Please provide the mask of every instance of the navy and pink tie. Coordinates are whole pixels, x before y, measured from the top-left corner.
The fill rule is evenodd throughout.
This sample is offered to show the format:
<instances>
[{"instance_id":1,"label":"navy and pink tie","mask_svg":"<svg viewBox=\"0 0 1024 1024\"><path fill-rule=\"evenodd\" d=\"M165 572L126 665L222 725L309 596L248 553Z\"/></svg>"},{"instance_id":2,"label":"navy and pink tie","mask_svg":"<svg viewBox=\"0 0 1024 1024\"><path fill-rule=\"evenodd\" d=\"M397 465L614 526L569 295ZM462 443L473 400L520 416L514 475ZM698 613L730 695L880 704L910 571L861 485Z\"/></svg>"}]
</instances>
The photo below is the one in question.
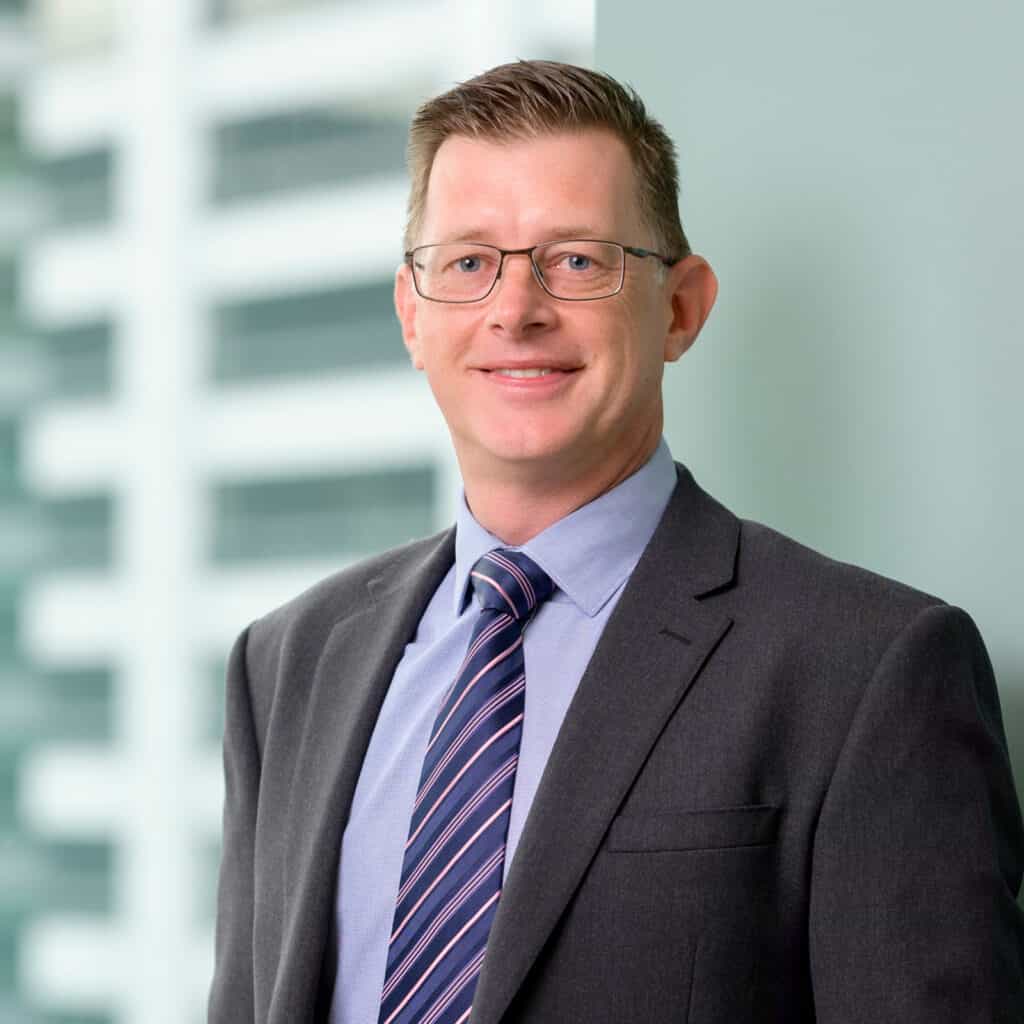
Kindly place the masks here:
<instances>
[{"instance_id":1,"label":"navy and pink tie","mask_svg":"<svg viewBox=\"0 0 1024 1024\"><path fill-rule=\"evenodd\" d=\"M465 658L443 700L428 743L407 839L389 949L378 1024L463 1024L467 1021L502 885L505 848L525 705L523 630L533 614L555 589L549 577L522 552L497 549L480 558L469 576L481 608Z\"/></svg>"}]
</instances>

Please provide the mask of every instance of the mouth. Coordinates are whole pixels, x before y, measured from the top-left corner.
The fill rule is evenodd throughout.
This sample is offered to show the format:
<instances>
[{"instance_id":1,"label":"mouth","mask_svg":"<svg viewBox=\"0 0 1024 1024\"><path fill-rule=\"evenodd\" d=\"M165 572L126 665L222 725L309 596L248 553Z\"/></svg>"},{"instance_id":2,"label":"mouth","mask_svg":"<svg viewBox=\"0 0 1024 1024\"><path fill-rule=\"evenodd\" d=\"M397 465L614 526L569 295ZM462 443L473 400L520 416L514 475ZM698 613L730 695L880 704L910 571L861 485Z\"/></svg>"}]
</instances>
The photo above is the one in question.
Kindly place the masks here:
<instances>
[{"instance_id":1,"label":"mouth","mask_svg":"<svg viewBox=\"0 0 1024 1024\"><path fill-rule=\"evenodd\" d=\"M574 373L583 368L579 363L555 362L548 358L534 362L528 358L521 358L506 362L478 365L476 369L486 374L513 380L527 380Z\"/></svg>"},{"instance_id":2,"label":"mouth","mask_svg":"<svg viewBox=\"0 0 1024 1024\"><path fill-rule=\"evenodd\" d=\"M537 367L521 368L496 367L485 371L495 375L512 379L535 379L558 373L573 372L567 368Z\"/></svg>"},{"instance_id":3,"label":"mouth","mask_svg":"<svg viewBox=\"0 0 1024 1024\"><path fill-rule=\"evenodd\" d=\"M519 395L552 396L560 393L583 367L578 366L550 365L528 365L479 367L478 371L484 379L490 382L508 396Z\"/></svg>"}]
</instances>

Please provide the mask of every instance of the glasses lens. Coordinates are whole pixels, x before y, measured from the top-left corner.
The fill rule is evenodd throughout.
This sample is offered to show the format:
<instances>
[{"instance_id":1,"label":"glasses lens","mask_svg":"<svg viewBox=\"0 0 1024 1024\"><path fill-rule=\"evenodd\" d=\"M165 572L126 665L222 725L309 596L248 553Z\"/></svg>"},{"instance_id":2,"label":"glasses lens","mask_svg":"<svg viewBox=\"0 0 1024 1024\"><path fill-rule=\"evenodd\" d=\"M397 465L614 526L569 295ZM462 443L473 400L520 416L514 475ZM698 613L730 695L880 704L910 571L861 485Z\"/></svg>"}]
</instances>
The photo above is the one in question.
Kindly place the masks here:
<instances>
[{"instance_id":1,"label":"glasses lens","mask_svg":"<svg viewBox=\"0 0 1024 1024\"><path fill-rule=\"evenodd\" d=\"M494 284L500 264L500 250L476 243L447 243L420 247L413 251L413 267L419 292L426 297L441 301L473 301L483 298Z\"/></svg>"},{"instance_id":2,"label":"glasses lens","mask_svg":"<svg viewBox=\"0 0 1024 1024\"><path fill-rule=\"evenodd\" d=\"M565 240L542 245L535 250L534 259L548 289L554 296L565 299L589 299L605 297L616 293L622 284L624 252L617 244L597 241L577 240Z\"/></svg>"}]
</instances>

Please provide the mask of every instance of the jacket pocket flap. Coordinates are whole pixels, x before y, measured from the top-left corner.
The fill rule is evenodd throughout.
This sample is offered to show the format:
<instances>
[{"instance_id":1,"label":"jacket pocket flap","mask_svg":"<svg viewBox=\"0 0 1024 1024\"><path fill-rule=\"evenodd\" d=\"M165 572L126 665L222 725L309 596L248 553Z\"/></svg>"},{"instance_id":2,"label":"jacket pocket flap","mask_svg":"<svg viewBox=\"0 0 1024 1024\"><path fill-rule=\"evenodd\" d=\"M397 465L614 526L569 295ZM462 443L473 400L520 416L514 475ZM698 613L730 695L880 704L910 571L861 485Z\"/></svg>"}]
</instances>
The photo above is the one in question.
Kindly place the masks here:
<instances>
[{"instance_id":1,"label":"jacket pocket flap","mask_svg":"<svg viewBox=\"0 0 1024 1024\"><path fill-rule=\"evenodd\" d=\"M780 808L769 805L753 805L729 808L655 813L647 815L621 815L612 822L607 847L611 851L701 850L762 845L774 842L778 829Z\"/></svg>"}]
</instances>

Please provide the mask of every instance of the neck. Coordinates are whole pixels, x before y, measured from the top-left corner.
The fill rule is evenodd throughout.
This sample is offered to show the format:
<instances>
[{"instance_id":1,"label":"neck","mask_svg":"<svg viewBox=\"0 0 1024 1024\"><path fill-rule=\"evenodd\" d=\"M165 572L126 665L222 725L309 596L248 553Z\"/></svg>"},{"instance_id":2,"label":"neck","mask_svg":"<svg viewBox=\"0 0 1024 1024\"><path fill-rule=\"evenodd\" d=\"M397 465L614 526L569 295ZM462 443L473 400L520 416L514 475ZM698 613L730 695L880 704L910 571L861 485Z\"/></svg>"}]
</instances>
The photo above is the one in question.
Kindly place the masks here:
<instances>
[{"instance_id":1,"label":"neck","mask_svg":"<svg viewBox=\"0 0 1024 1024\"><path fill-rule=\"evenodd\" d=\"M460 460L467 503L479 524L507 545L521 545L571 513L615 487L643 466L656 449L660 436L658 429L614 462L604 460L585 467L564 465L518 467L488 474L468 472Z\"/></svg>"}]
</instances>

